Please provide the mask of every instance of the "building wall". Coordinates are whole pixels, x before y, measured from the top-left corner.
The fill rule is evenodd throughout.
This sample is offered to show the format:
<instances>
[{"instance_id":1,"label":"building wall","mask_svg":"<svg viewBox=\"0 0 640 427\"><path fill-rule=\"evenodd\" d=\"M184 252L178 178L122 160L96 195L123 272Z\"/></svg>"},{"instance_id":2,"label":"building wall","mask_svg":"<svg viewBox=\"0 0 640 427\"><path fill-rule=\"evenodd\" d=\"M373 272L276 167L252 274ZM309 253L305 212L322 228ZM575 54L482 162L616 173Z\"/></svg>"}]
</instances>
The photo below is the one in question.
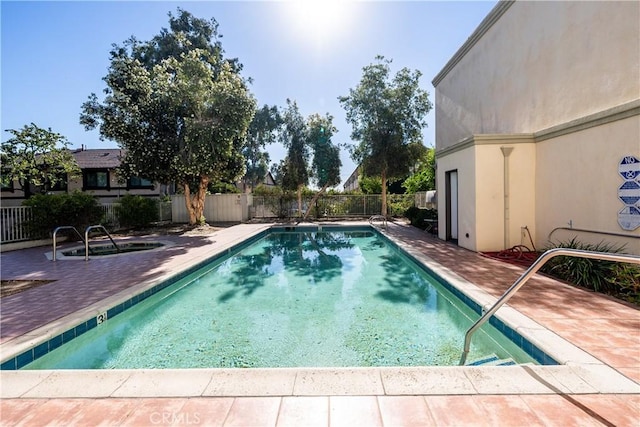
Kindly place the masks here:
<instances>
[{"instance_id":1,"label":"building wall","mask_svg":"<svg viewBox=\"0 0 640 427\"><path fill-rule=\"evenodd\" d=\"M535 233L535 175L536 151L532 136L502 135L477 135L476 139L476 219L477 249L484 251L497 251L524 243L531 248L528 242L522 240L522 227L528 227L531 233ZM511 150L507 157L506 163L502 148ZM505 192L508 196L505 201Z\"/></svg>"},{"instance_id":2,"label":"building wall","mask_svg":"<svg viewBox=\"0 0 640 427\"><path fill-rule=\"evenodd\" d=\"M538 164L535 175L537 188L536 225L538 232L538 245L545 245L549 234L555 227L569 227L569 222L573 228L594 230L612 233L634 235L640 238L640 227L634 231L624 231L618 223L618 213L624 206L618 198L618 189L624 181L618 172L618 166L624 156L632 155L640 159L640 115L630 117L538 142L537 147ZM603 240L614 243L627 245L628 249L636 253L640 253L640 241L612 236L564 231L552 235L552 240L567 240L576 235L581 241L597 243Z\"/></svg>"},{"instance_id":3,"label":"building wall","mask_svg":"<svg viewBox=\"0 0 640 427\"><path fill-rule=\"evenodd\" d=\"M476 200L475 147L472 146L455 152L447 156L437 160L437 178L438 186L437 193L439 214L438 219L438 236L443 240L447 238L446 229L447 219L445 213L446 200L445 181L446 173L457 169L458 175L458 241L461 246L476 251L476 236L474 231L476 222ZM468 232L470 237L465 237Z\"/></svg>"},{"instance_id":4,"label":"building wall","mask_svg":"<svg viewBox=\"0 0 640 427\"><path fill-rule=\"evenodd\" d=\"M513 133L531 133L613 107L637 99L640 89L640 2L538 2L518 1L510 5L499 3L495 9L505 12L486 31L464 55L458 53L434 80L436 88L436 124L438 149L445 148L474 134Z\"/></svg>"},{"instance_id":5,"label":"building wall","mask_svg":"<svg viewBox=\"0 0 640 427\"><path fill-rule=\"evenodd\" d=\"M577 237L582 241L625 243L629 252L640 254L639 230L625 231L618 224L618 212L624 207L618 197L618 189L623 181L617 170L623 156L640 156L640 2L517 2L499 3L433 81L436 91L436 156L438 164L438 191L441 238L445 238L444 231L445 171L457 168L461 185L471 185L474 191L459 203L461 223L458 244L475 251L496 251L520 244L531 246L525 227L530 231L538 250L546 245L549 233L557 227L568 226L606 232L610 234L577 234L572 231L553 234L556 238ZM509 157L508 208L505 212L505 163L502 147L514 148ZM463 183L463 177L473 176L473 182Z\"/></svg>"}]
</instances>

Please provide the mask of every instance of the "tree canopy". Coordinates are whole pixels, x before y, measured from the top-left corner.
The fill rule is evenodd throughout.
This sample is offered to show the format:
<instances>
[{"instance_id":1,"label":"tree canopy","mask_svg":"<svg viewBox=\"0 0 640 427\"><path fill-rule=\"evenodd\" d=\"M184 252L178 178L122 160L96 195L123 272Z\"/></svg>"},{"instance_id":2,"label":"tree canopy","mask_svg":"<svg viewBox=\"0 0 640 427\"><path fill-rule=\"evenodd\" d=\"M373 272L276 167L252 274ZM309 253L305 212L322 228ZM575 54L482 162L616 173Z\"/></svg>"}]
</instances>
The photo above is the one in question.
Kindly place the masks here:
<instances>
[{"instance_id":1,"label":"tree canopy","mask_svg":"<svg viewBox=\"0 0 640 427\"><path fill-rule=\"evenodd\" d=\"M414 193L420 191L427 191L435 189L435 150L432 148L428 148L420 158L414 171L402 184L408 193Z\"/></svg>"},{"instance_id":2,"label":"tree canopy","mask_svg":"<svg viewBox=\"0 0 640 427\"><path fill-rule=\"evenodd\" d=\"M58 184L65 183L68 178L72 178L80 173L80 169L74 157L68 148L70 144L63 135L53 132L51 128L45 129L39 127L32 123L19 130L10 129L5 130L14 136L2 143L0 155L2 166L2 184L7 184L16 181L28 197L30 194L30 186L39 187L40 192L46 193Z\"/></svg>"},{"instance_id":3,"label":"tree canopy","mask_svg":"<svg viewBox=\"0 0 640 427\"><path fill-rule=\"evenodd\" d=\"M265 104L262 108L258 109L249 127L246 144L243 150L243 154L245 158L246 166L245 182L255 189L258 184L261 183L268 171L270 158L268 152L264 151L266 145L276 141L277 133L283 123L277 106L270 107Z\"/></svg>"},{"instance_id":4,"label":"tree canopy","mask_svg":"<svg viewBox=\"0 0 640 427\"><path fill-rule=\"evenodd\" d=\"M207 20L196 18L184 10L178 9L178 16L169 15L170 29L163 28L151 41L140 42L133 37L124 42L123 46L114 45L111 54L111 63L104 80L107 84L104 101L100 102L95 94L91 94L88 101L84 103L80 121L88 129L99 128L101 137L116 141L125 150L121 173L124 177L139 176L165 183L174 181L184 189L191 225L203 220L204 201L208 182L223 180L234 180L244 174L244 159L242 155L247 130L255 112L256 102L247 87L247 82L240 74L241 67L236 59L229 60L224 58L215 19Z\"/></svg>"},{"instance_id":5,"label":"tree canopy","mask_svg":"<svg viewBox=\"0 0 640 427\"><path fill-rule=\"evenodd\" d=\"M404 67L391 78L390 73L390 61L379 55L375 62L363 68L363 75L358 85L349 91L349 95L338 98L346 112L347 121L352 125L352 139L358 143L351 147L351 157L362 169L363 176L381 176L382 189L382 214L387 215L386 192L386 183L388 179L398 179L406 176L416 160L413 154L417 151L415 145L422 145L422 130L426 125L425 116L431 110L432 105L428 98L428 93L420 88L419 83L421 72L417 70L412 71Z\"/></svg>"},{"instance_id":6,"label":"tree canopy","mask_svg":"<svg viewBox=\"0 0 640 427\"><path fill-rule=\"evenodd\" d=\"M307 142L307 126L303 117L300 112L296 102L287 99L287 107L284 112L283 117L283 121L284 125L281 134L281 142L287 150L286 156L280 167L280 175L282 175L282 185L285 190L293 190L297 191L298 201L298 212L302 213L302 206L301 195L302 187L308 185L310 176L308 163L310 154Z\"/></svg>"},{"instance_id":7,"label":"tree canopy","mask_svg":"<svg viewBox=\"0 0 640 427\"><path fill-rule=\"evenodd\" d=\"M318 114L312 114L307 120L307 142L313 153L313 158L311 167L312 175L320 189L314 196L310 203L305 213L303 220L307 218L311 208L321 194L325 192L328 187L336 185L340 183L340 170L341 166L340 153L340 148L331 141L332 136L338 131L332 124L333 117L328 114L321 116Z\"/></svg>"}]
</instances>

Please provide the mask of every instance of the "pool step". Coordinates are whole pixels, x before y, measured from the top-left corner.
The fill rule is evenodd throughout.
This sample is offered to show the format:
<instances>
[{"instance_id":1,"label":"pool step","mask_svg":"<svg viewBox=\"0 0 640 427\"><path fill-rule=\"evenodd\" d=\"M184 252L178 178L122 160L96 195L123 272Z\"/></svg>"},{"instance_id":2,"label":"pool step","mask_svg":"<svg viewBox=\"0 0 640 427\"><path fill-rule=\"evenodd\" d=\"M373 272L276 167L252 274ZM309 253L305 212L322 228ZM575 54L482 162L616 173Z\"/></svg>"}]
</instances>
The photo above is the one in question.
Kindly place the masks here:
<instances>
[{"instance_id":1,"label":"pool step","mask_svg":"<svg viewBox=\"0 0 640 427\"><path fill-rule=\"evenodd\" d=\"M496 354L492 354L485 357L470 362L465 366L503 366L516 365L516 363L512 358L500 359Z\"/></svg>"}]
</instances>

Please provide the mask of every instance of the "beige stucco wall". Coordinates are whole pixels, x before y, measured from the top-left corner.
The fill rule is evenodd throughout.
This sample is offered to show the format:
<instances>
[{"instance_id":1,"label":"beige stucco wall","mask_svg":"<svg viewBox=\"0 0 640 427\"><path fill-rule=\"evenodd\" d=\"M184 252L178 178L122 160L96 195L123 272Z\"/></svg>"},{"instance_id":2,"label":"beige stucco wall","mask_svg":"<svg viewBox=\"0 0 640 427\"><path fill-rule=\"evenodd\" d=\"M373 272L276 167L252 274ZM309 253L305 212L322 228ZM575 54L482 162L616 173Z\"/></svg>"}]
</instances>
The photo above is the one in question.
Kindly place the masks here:
<instances>
[{"instance_id":1,"label":"beige stucco wall","mask_svg":"<svg viewBox=\"0 0 640 427\"><path fill-rule=\"evenodd\" d=\"M476 137L476 235L476 251L498 251L515 245L524 244L531 248L528 238L523 241L521 237L521 227L527 226L532 234L535 234L535 174L536 154L532 136L526 139L530 141L524 144L520 138L512 140L504 137L486 140ZM511 148L512 150L508 157L508 172L505 167L505 159L501 147ZM508 211L505 211L505 174L507 174L508 207ZM505 222L507 227L507 243L505 246Z\"/></svg>"},{"instance_id":2,"label":"beige stucco wall","mask_svg":"<svg viewBox=\"0 0 640 427\"><path fill-rule=\"evenodd\" d=\"M638 99L640 92L640 2L539 2L517 1L511 5L452 69L435 79L436 144L439 150L475 134L500 133L531 133Z\"/></svg>"},{"instance_id":3,"label":"beige stucco wall","mask_svg":"<svg viewBox=\"0 0 640 427\"><path fill-rule=\"evenodd\" d=\"M437 159L437 194L439 211L438 222L438 232L439 238L446 239L446 221L445 208L446 204L445 193L445 177L447 172L457 170L458 174L458 244L461 246L471 250L476 250L476 236L475 232L476 214L476 196L475 147L471 147L466 149L455 152L443 158ZM469 232L469 237L464 236Z\"/></svg>"},{"instance_id":4,"label":"beige stucco wall","mask_svg":"<svg viewBox=\"0 0 640 427\"><path fill-rule=\"evenodd\" d=\"M640 115L627 118L536 143L537 151L536 184L537 189L536 224L539 245L546 244L548 234L556 227L568 226L569 220L577 228L640 236L640 227L634 231L624 231L618 223L618 213L624 206L618 198L618 188L624 181L618 173L618 165L624 156L633 155L640 159ZM620 243L626 243L629 250L640 255L640 241L629 239L583 233L560 232L553 235L553 240L564 240L576 236L582 241L599 242L603 240Z\"/></svg>"}]
</instances>

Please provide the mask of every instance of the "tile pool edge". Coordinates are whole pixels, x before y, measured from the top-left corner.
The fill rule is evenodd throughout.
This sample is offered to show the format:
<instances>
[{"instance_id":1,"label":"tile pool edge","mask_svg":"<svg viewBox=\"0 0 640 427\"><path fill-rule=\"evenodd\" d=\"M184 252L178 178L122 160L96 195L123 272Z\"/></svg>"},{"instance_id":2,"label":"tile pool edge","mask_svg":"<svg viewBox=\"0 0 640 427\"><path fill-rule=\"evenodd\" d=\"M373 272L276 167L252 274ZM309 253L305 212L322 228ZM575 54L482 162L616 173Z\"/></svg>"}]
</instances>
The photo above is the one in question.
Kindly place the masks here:
<instances>
[{"instance_id":1,"label":"tile pool edge","mask_svg":"<svg viewBox=\"0 0 640 427\"><path fill-rule=\"evenodd\" d=\"M564 366L516 365L500 367L392 367L370 368L270 368L234 369L97 370L0 371L0 398L129 398L152 397L217 397L308 396L341 395L345 396L424 395L587 394L640 394L640 386L610 367L601 365Z\"/></svg>"}]
</instances>

